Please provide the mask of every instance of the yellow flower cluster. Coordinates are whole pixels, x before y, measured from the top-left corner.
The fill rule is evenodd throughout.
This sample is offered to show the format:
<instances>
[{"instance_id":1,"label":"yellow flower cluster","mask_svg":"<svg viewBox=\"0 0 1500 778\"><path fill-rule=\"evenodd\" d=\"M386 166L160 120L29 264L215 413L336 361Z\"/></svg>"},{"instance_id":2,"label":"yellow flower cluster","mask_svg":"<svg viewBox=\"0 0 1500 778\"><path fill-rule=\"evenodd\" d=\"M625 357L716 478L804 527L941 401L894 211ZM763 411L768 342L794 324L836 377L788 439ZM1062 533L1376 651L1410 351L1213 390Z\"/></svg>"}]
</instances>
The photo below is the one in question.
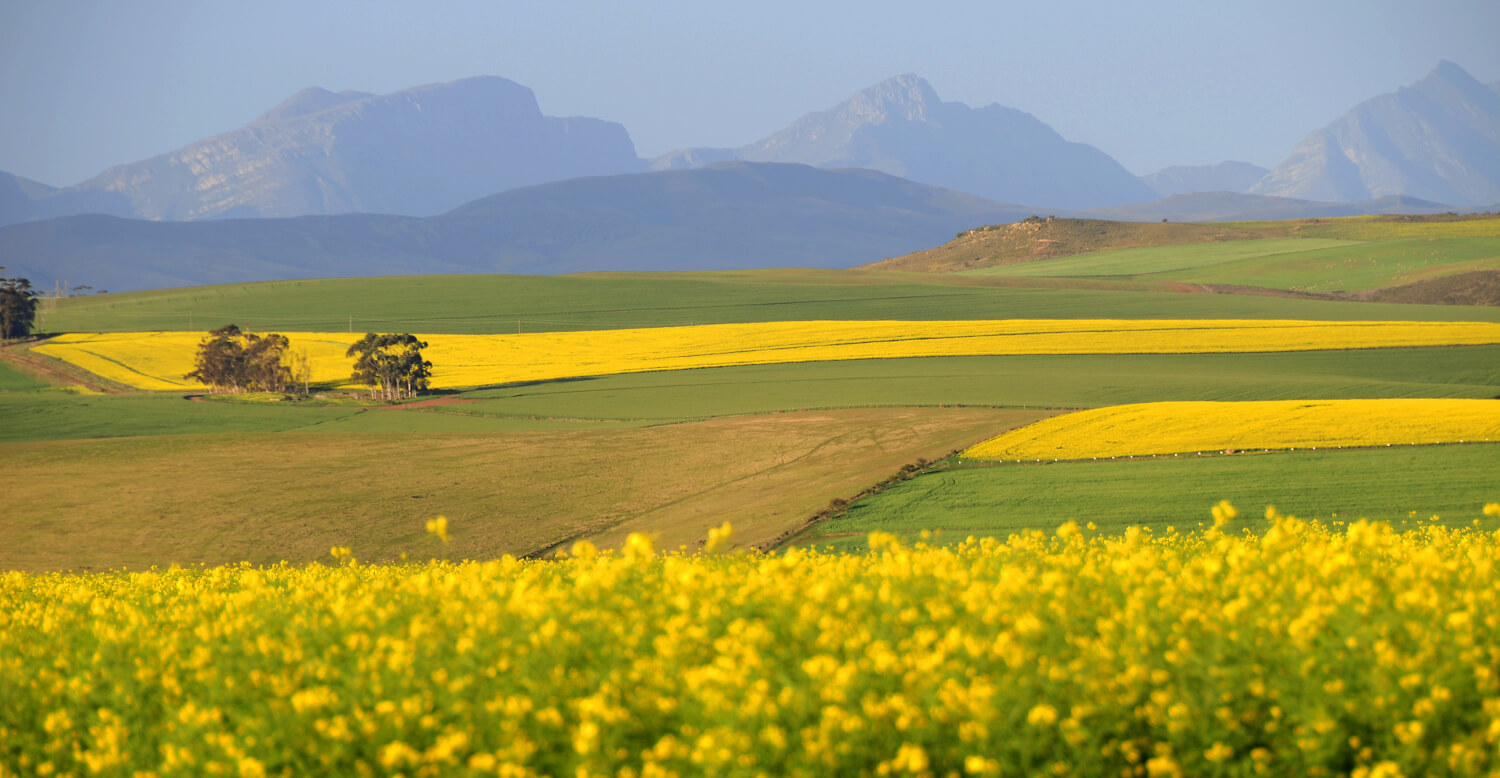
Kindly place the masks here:
<instances>
[{"instance_id":1,"label":"yellow flower cluster","mask_svg":"<svg viewBox=\"0 0 1500 778\"><path fill-rule=\"evenodd\" d=\"M506 335L421 335L431 345L423 354L434 363L433 386L441 388L475 387L502 383L636 372L757 364L904 357L1050 354L1217 353L1492 344L1500 343L1500 324L1451 322L1330 322L1270 320L999 320L995 321L836 321L780 322ZM145 390L200 388L180 376L190 372L201 333L155 332L62 335L35 349L111 379ZM346 381L352 366L344 351L358 336L344 333L289 333L292 349L306 348L313 381Z\"/></svg>"},{"instance_id":2,"label":"yellow flower cluster","mask_svg":"<svg viewBox=\"0 0 1500 778\"><path fill-rule=\"evenodd\" d=\"M965 542L951 548L909 547L877 532L862 557L796 550L780 555L661 555L639 536L617 555L581 543L563 560L252 568L240 567L78 575L5 573L0 583L0 775L614 775L618 776L1025 775L1483 775L1500 769L1500 535L1436 527L1400 534L1381 524L1325 525L1278 516L1242 531L1231 507L1220 504L1215 528L1192 536L1135 529L1108 538L1080 529Z\"/></svg>"},{"instance_id":3,"label":"yellow flower cluster","mask_svg":"<svg viewBox=\"0 0 1500 778\"><path fill-rule=\"evenodd\" d=\"M1228 450L1293 449L1500 441L1500 401L1466 399L1383 399L1357 400L1210 402L1164 402L1120 405L1082 411L1051 418L1006 433L969 448L962 456L987 460L1079 459Z\"/></svg>"}]
</instances>

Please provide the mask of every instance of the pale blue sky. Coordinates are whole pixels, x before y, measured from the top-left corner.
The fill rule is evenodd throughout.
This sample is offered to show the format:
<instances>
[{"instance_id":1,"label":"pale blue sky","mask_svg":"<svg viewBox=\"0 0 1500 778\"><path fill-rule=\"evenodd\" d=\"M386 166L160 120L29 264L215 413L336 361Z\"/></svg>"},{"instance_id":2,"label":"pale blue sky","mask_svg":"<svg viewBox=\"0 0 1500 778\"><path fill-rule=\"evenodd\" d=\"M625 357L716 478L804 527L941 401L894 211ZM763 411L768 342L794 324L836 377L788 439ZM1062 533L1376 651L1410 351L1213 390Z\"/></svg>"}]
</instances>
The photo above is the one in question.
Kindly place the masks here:
<instances>
[{"instance_id":1,"label":"pale blue sky","mask_svg":"<svg viewBox=\"0 0 1500 778\"><path fill-rule=\"evenodd\" d=\"M482 74L505 76L532 88L546 114L591 116L623 123L643 157L687 146L734 146L751 142L880 80L908 71L924 76L944 99L977 106L995 102L1032 113L1069 139L1094 144L1139 174L1171 164L1206 164L1235 158L1273 167L1303 137L1360 101L1420 79L1441 59L1450 59L1487 84L1500 78L1500 1L1432 0L1422 3L1375 0L1135 0L1043 0L940 3L930 9L911 2L572 2L377 2L369 0L196 0L0 0L0 169L58 186L80 182L108 167L172 150L197 139L236 128L308 85L379 93Z\"/></svg>"}]
</instances>

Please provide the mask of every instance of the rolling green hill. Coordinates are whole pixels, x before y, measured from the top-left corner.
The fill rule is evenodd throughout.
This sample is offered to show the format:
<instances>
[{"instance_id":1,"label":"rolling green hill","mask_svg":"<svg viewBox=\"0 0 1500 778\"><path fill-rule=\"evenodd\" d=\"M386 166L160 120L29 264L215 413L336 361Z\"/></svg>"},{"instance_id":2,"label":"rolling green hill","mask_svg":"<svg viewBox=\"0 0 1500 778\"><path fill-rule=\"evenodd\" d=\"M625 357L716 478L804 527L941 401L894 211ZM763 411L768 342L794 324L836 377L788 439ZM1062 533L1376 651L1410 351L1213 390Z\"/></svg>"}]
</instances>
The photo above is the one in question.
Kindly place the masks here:
<instances>
[{"instance_id":1,"label":"rolling green hill","mask_svg":"<svg viewBox=\"0 0 1500 778\"><path fill-rule=\"evenodd\" d=\"M1138 225L1067 219L1029 221L969 231L944 246L870 265L874 269L966 274L988 277L1129 283L1170 288L1188 284L1212 291L1274 290L1380 300L1379 290L1405 286L1405 293L1390 299L1443 303L1500 305L1500 298L1486 293L1468 294L1434 282L1461 273L1500 273L1500 217L1484 216L1397 216L1183 225Z\"/></svg>"}]
</instances>

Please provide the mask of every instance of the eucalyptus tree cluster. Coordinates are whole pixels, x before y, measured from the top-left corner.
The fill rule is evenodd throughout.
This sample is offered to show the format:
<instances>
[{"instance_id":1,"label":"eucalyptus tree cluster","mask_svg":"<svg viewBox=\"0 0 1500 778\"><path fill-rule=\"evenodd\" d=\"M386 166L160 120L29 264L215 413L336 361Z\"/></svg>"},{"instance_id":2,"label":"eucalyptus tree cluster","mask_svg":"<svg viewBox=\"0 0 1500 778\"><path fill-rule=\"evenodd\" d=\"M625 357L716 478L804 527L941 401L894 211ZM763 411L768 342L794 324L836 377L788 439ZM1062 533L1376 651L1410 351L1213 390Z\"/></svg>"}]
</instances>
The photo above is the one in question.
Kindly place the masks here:
<instances>
[{"instance_id":1,"label":"eucalyptus tree cluster","mask_svg":"<svg viewBox=\"0 0 1500 778\"><path fill-rule=\"evenodd\" d=\"M367 333L364 337L350 346L345 355L356 359L352 376L353 381L369 387L372 398L396 400L415 396L429 387L432 363L424 359L421 350L429 345L410 334Z\"/></svg>"},{"instance_id":2,"label":"eucalyptus tree cluster","mask_svg":"<svg viewBox=\"0 0 1500 778\"><path fill-rule=\"evenodd\" d=\"M0 339L10 339L27 337L31 332L37 305L37 296L28 279L24 278L0 278Z\"/></svg>"},{"instance_id":3,"label":"eucalyptus tree cluster","mask_svg":"<svg viewBox=\"0 0 1500 778\"><path fill-rule=\"evenodd\" d=\"M242 332L236 324L230 324L211 331L200 344L195 361L195 370L184 377L199 381L210 386L213 392L240 392L249 391L284 392L293 384L292 370L287 365L289 342L284 335L273 333L262 335Z\"/></svg>"}]
</instances>

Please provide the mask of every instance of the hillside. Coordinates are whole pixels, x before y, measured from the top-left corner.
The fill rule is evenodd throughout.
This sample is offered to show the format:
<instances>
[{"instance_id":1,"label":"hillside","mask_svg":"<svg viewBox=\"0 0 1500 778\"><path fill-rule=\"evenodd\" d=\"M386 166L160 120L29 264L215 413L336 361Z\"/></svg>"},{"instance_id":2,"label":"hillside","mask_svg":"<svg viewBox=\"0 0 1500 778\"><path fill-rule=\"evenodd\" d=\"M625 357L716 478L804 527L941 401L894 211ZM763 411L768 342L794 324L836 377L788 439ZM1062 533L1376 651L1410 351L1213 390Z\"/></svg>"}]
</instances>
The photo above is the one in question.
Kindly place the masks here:
<instances>
[{"instance_id":1,"label":"hillside","mask_svg":"<svg viewBox=\"0 0 1500 778\"><path fill-rule=\"evenodd\" d=\"M1500 305L1493 274L1500 270L1500 217L1481 215L1436 215L1432 216L1390 216L1208 224L1128 223L1064 219L1037 219L968 231L941 247L871 265L867 269L972 274L992 278L1082 286L1107 282L1155 288L1259 294L1274 293L1312 294L1351 299L1451 305Z\"/></svg>"},{"instance_id":2,"label":"hillside","mask_svg":"<svg viewBox=\"0 0 1500 778\"><path fill-rule=\"evenodd\" d=\"M1109 221L1093 219L1045 218L1032 217L1012 224L992 225L966 231L944 245L867 265L868 270L945 273L1026 262L1031 262L1097 251L1254 239L1256 233L1214 224L1199 224Z\"/></svg>"}]
</instances>

